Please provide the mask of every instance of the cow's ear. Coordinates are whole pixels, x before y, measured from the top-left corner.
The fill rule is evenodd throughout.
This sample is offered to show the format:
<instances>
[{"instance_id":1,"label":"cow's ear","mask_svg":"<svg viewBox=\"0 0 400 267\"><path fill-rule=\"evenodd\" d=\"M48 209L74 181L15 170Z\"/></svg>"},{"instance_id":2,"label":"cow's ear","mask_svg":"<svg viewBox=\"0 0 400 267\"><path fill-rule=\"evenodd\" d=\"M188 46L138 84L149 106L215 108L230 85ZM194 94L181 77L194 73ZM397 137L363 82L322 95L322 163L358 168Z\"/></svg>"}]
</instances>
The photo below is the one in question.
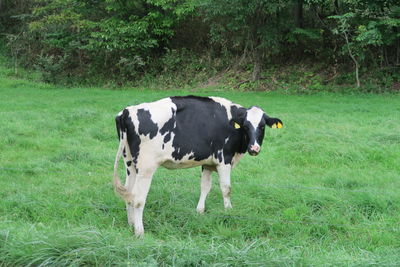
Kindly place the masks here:
<instances>
[{"instance_id":1,"label":"cow's ear","mask_svg":"<svg viewBox=\"0 0 400 267\"><path fill-rule=\"evenodd\" d=\"M278 118L274 118L268 117L265 113L264 116L265 124L269 126L271 128L282 128L283 126L283 125L282 121Z\"/></svg>"}]
</instances>

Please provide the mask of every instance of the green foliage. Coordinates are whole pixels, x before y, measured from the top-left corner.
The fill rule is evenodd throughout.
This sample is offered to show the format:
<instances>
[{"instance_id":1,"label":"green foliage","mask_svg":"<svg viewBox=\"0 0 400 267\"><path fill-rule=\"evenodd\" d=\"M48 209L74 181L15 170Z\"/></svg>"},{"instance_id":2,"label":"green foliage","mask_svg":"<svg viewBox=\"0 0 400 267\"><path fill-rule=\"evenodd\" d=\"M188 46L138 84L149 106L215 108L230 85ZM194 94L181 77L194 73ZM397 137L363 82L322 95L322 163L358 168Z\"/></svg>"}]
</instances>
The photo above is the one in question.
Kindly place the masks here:
<instances>
[{"instance_id":1,"label":"green foliage","mask_svg":"<svg viewBox=\"0 0 400 267\"><path fill-rule=\"evenodd\" d=\"M43 80L46 82L54 83L61 77L62 77L64 66L65 68L66 57L64 57L51 55L49 56L40 56L37 60L35 67L41 72L43 76Z\"/></svg>"},{"instance_id":2,"label":"green foliage","mask_svg":"<svg viewBox=\"0 0 400 267\"><path fill-rule=\"evenodd\" d=\"M85 75L103 69L105 74L115 73L128 80L137 78L139 73L151 60L154 55L158 54L173 36L177 25L194 11L194 5L189 1L170 0L164 1L85 1L69 0L65 1L59 0L52 1L36 0L36 6L32 10L32 16L28 19L29 37L37 42L35 50L29 52L36 53L33 65L43 65L43 57L53 61L57 58L63 58L63 61L57 60L57 64L62 64L63 73L69 75ZM48 61L45 65L51 65ZM54 76L52 80L58 80Z\"/></svg>"},{"instance_id":3,"label":"green foliage","mask_svg":"<svg viewBox=\"0 0 400 267\"><path fill-rule=\"evenodd\" d=\"M382 73L387 69L399 69L400 59L400 1L354 0L296 0L292 1L272 0L249 1L239 0L207 0L203 1L191 0L35 0L2 0L0 6L0 29L8 43L9 50L17 72L19 64L32 68L43 64L43 58L53 59L45 65L58 64L59 71L50 71L44 67L44 80L65 83L103 81L115 81L119 84L137 83L150 75L173 69L190 69L205 57L210 64L204 73L212 74L217 70L235 69L241 71L252 70L252 82L262 78L263 68L284 62L291 63L322 62L329 68L348 70L356 60L359 77ZM179 61L189 65L181 68L170 67L173 61ZM399 81L391 73L390 78L380 77L386 80L392 79L392 85ZM173 60L171 51L177 51ZM363 85L368 82L363 78ZM182 60L184 53L187 58Z\"/></svg>"},{"instance_id":4,"label":"green foliage","mask_svg":"<svg viewBox=\"0 0 400 267\"><path fill-rule=\"evenodd\" d=\"M281 35L287 28L290 22L281 23L278 16L284 13L284 9L292 5L286 1L273 1L269 0L257 1L249 1L238 0L232 1L220 0L218 1L203 1L201 7L205 15L204 20L210 24L210 34L211 42L215 43L221 46L225 49L234 49L241 52L246 48L253 52L258 49L264 48L270 55L275 54L279 51L279 43L281 39Z\"/></svg>"}]
</instances>

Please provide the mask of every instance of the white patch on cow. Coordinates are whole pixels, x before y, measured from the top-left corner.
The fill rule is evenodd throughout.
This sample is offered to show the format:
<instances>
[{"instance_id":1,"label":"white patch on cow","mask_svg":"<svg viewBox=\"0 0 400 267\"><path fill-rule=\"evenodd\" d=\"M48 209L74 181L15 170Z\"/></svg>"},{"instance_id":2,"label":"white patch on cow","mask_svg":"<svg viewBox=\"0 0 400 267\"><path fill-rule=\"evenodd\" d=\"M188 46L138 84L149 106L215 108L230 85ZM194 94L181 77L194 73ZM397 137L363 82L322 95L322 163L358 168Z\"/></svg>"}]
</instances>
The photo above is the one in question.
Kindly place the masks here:
<instances>
[{"instance_id":1,"label":"white patch on cow","mask_svg":"<svg viewBox=\"0 0 400 267\"><path fill-rule=\"evenodd\" d=\"M210 191L212 184L212 176L211 178L212 171L208 169L204 168L202 171L201 180L201 195L196 209L200 214L204 213L205 209L205 201L207 196Z\"/></svg>"},{"instance_id":2,"label":"white patch on cow","mask_svg":"<svg viewBox=\"0 0 400 267\"><path fill-rule=\"evenodd\" d=\"M232 208L231 201L230 202L231 185L231 181L230 177L231 171L232 168L230 164L222 164L218 166L217 165L217 170L219 177L220 186L222 193L224 201L224 205L225 209L229 209Z\"/></svg>"},{"instance_id":3,"label":"white patch on cow","mask_svg":"<svg viewBox=\"0 0 400 267\"><path fill-rule=\"evenodd\" d=\"M136 115L138 109L143 109L149 112L151 116L151 120L156 124L157 124L158 129L161 129L167 121L171 118L173 114L172 110L176 111L177 108L170 98L165 98L157 101L148 103L144 103L134 106L132 106L132 112Z\"/></svg>"},{"instance_id":4,"label":"white patch on cow","mask_svg":"<svg viewBox=\"0 0 400 267\"><path fill-rule=\"evenodd\" d=\"M240 105L235 104L228 100L224 98L220 97L209 97L209 98L218 103L226 109L228 120L230 120L232 119L231 108L232 106L241 107Z\"/></svg>"},{"instance_id":5,"label":"white patch on cow","mask_svg":"<svg viewBox=\"0 0 400 267\"><path fill-rule=\"evenodd\" d=\"M167 98L151 103L155 105L154 106L148 109L151 115L151 119L155 122L156 122L160 130L168 120L173 116L173 112L172 110L176 111L177 108L170 98Z\"/></svg>"},{"instance_id":6,"label":"white patch on cow","mask_svg":"<svg viewBox=\"0 0 400 267\"><path fill-rule=\"evenodd\" d=\"M226 145L229 140L229 138L228 136L225 140L225 143Z\"/></svg>"},{"instance_id":7,"label":"white patch on cow","mask_svg":"<svg viewBox=\"0 0 400 267\"><path fill-rule=\"evenodd\" d=\"M263 117L264 112L259 108L257 107L252 107L251 109L247 110L246 120L250 122L254 128L254 129L258 129L257 128Z\"/></svg>"}]
</instances>

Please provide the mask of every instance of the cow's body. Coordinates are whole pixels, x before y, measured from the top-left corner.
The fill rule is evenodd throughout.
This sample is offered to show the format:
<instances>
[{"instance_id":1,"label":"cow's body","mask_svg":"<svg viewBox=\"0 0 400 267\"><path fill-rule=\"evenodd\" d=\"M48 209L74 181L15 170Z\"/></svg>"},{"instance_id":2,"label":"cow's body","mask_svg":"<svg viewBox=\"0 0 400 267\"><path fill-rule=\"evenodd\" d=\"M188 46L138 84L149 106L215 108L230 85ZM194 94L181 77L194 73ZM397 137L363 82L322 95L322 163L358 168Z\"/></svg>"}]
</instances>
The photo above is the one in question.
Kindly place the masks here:
<instances>
[{"instance_id":1,"label":"cow's body","mask_svg":"<svg viewBox=\"0 0 400 267\"><path fill-rule=\"evenodd\" d=\"M205 200L211 186L211 171L217 171L220 177L220 183L226 209L230 207L230 170L235 166L247 150L254 155L259 153L264 133L264 125L283 125L279 119L269 118L260 108L254 107L246 109L223 98L186 96L165 98L154 102L130 106L121 111L116 118L117 129L120 140L120 145L117 155L114 174L114 183L116 190L126 199L129 224L134 225L136 235L143 235L142 213L153 174L160 165L169 169L189 168L202 165L201 194L197 209L200 213L204 212ZM117 175L117 163L123 153L127 174L125 186L122 186Z\"/></svg>"}]
</instances>

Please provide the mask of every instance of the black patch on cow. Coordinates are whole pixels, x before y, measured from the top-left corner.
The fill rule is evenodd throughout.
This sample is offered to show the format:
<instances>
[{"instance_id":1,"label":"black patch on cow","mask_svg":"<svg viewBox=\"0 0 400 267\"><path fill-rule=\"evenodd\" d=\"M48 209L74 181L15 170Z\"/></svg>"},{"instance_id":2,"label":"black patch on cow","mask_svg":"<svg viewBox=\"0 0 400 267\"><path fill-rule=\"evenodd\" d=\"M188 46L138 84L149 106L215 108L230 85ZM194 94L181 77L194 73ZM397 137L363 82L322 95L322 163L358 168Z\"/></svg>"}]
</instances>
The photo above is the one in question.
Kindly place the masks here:
<instances>
[{"instance_id":1,"label":"black patch on cow","mask_svg":"<svg viewBox=\"0 0 400 267\"><path fill-rule=\"evenodd\" d=\"M261 120L256 130L256 137L257 143L261 146L263 142L265 131L265 122L262 120Z\"/></svg>"},{"instance_id":2,"label":"black patch on cow","mask_svg":"<svg viewBox=\"0 0 400 267\"><path fill-rule=\"evenodd\" d=\"M163 142L166 143L170 141L171 137L171 133L169 131L169 133L165 135Z\"/></svg>"},{"instance_id":3,"label":"black patch on cow","mask_svg":"<svg viewBox=\"0 0 400 267\"><path fill-rule=\"evenodd\" d=\"M136 171L138 171L136 166L137 164L137 160L139 153L141 140L140 137L136 131L133 123L128 109L124 109L121 115L116 117L116 125L118 133L118 136L121 138L120 132L125 133L126 133L128 143L131 154Z\"/></svg>"},{"instance_id":4,"label":"black patch on cow","mask_svg":"<svg viewBox=\"0 0 400 267\"><path fill-rule=\"evenodd\" d=\"M166 133L167 132L171 132L174 128L176 117L175 119L176 111L172 108L171 107L172 114L171 118L166 122L160 130L160 132L162 135Z\"/></svg>"},{"instance_id":5,"label":"black patch on cow","mask_svg":"<svg viewBox=\"0 0 400 267\"><path fill-rule=\"evenodd\" d=\"M119 140L121 140L122 136L121 135L121 119L122 115L120 116L116 116L115 119L117 134Z\"/></svg>"},{"instance_id":6,"label":"black patch on cow","mask_svg":"<svg viewBox=\"0 0 400 267\"><path fill-rule=\"evenodd\" d=\"M131 167L132 161L127 161L126 164L129 168L130 165Z\"/></svg>"},{"instance_id":7,"label":"black patch on cow","mask_svg":"<svg viewBox=\"0 0 400 267\"><path fill-rule=\"evenodd\" d=\"M138 131L140 135L145 135L149 134L150 139L154 138L157 134L158 130L158 125L151 120L151 115L149 111L144 109L138 109L137 112L137 116L139 123L139 127Z\"/></svg>"},{"instance_id":8,"label":"black patch on cow","mask_svg":"<svg viewBox=\"0 0 400 267\"><path fill-rule=\"evenodd\" d=\"M176 118L175 114L176 114L175 110L172 108L171 107L172 114L171 118L166 122L160 130L160 134L163 135L166 133L167 133L164 137L164 138L163 142L166 143L170 141L171 139L171 132L173 131L175 124ZM163 144L163 148L164 150L164 146Z\"/></svg>"},{"instance_id":9,"label":"black patch on cow","mask_svg":"<svg viewBox=\"0 0 400 267\"><path fill-rule=\"evenodd\" d=\"M176 127L171 131L175 134L172 145L174 149L172 155L175 160L181 160L185 155L193 153L193 155L189 158L199 161L206 159L211 156L217 158L220 162L224 161L225 164L230 164L235 153L245 153L248 144L246 135L244 129L235 129L233 125L234 121L242 122L247 109L234 107L231 111L233 119L229 121L226 108L219 103L207 97L188 96L186 97L171 97L172 102L177 106L175 117Z\"/></svg>"},{"instance_id":10,"label":"black patch on cow","mask_svg":"<svg viewBox=\"0 0 400 267\"><path fill-rule=\"evenodd\" d=\"M129 169L125 169L127 170L127 174L129 177L130 173Z\"/></svg>"}]
</instances>

